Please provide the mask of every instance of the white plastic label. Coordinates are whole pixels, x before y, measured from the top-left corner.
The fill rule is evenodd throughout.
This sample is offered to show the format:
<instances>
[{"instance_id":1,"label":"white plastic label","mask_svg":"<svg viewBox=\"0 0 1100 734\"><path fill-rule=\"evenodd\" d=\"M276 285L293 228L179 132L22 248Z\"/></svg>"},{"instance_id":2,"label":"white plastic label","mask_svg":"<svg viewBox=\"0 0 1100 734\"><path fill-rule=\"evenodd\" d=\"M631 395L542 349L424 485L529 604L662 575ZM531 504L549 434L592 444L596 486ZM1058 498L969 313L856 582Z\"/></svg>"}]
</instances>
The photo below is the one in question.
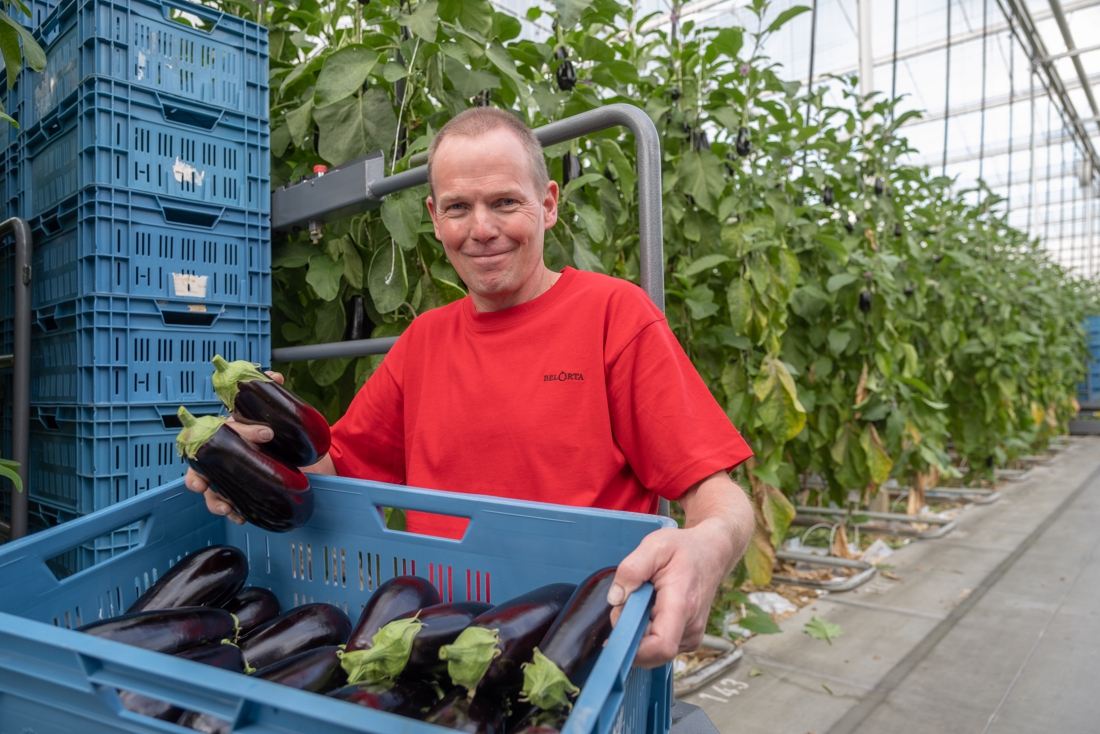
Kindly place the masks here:
<instances>
[{"instance_id":1,"label":"white plastic label","mask_svg":"<svg viewBox=\"0 0 1100 734\"><path fill-rule=\"evenodd\" d=\"M207 280L208 276L204 275L200 276L191 274L176 273L172 273L175 296L181 297L206 298Z\"/></svg>"},{"instance_id":2,"label":"white plastic label","mask_svg":"<svg viewBox=\"0 0 1100 734\"><path fill-rule=\"evenodd\" d=\"M196 186L202 186L205 175L205 171L200 172L192 166L184 162L177 156L173 168L173 173L176 181L181 184L185 183L192 184Z\"/></svg>"}]
</instances>

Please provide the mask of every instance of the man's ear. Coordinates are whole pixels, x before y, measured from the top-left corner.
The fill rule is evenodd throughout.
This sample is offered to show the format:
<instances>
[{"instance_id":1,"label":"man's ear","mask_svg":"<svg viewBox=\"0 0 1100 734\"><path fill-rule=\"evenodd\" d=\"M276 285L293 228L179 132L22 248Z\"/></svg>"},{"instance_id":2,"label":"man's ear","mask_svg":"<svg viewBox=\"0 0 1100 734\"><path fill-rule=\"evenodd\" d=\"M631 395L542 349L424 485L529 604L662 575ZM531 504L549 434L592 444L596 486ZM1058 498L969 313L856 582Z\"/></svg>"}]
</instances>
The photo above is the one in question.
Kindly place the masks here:
<instances>
[{"instance_id":1,"label":"man's ear","mask_svg":"<svg viewBox=\"0 0 1100 734\"><path fill-rule=\"evenodd\" d=\"M558 217L559 189L557 182L551 178L547 186L546 194L543 200L542 204L544 208L544 228L548 230L556 224Z\"/></svg>"},{"instance_id":2,"label":"man's ear","mask_svg":"<svg viewBox=\"0 0 1100 734\"><path fill-rule=\"evenodd\" d=\"M426 198L426 205L433 223L433 228L437 239L442 240L440 236L439 230L436 217L436 214L433 197L430 196Z\"/></svg>"}]
</instances>

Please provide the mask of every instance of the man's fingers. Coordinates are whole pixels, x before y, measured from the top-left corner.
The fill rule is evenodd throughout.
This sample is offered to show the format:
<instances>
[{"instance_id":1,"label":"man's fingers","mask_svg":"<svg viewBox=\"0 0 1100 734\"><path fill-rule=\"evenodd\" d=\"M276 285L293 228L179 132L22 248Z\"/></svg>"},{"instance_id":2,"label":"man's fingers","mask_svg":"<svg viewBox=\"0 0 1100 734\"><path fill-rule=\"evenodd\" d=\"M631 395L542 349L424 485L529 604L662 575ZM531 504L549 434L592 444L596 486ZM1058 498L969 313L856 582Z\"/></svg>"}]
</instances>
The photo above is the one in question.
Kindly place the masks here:
<instances>
[{"instance_id":1,"label":"man's fingers","mask_svg":"<svg viewBox=\"0 0 1100 734\"><path fill-rule=\"evenodd\" d=\"M270 441L274 436L272 429L266 425L260 424L249 424L234 420L232 420L232 430L239 434L243 438L253 443L264 443Z\"/></svg>"},{"instance_id":2,"label":"man's fingers","mask_svg":"<svg viewBox=\"0 0 1100 734\"><path fill-rule=\"evenodd\" d=\"M185 486L190 490L201 494L206 492L209 488L209 485L205 478L193 469L189 468L185 476Z\"/></svg>"},{"instance_id":3,"label":"man's fingers","mask_svg":"<svg viewBox=\"0 0 1100 734\"><path fill-rule=\"evenodd\" d=\"M205 499L208 510L214 515L229 516L235 511L233 505L221 495L212 490L205 491Z\"/></svg>"},{"instance_id":4,"label":"man's fingers","mask_svg":"<svg viewBox=\"0 0 1100 734\"><path fill-rule=\"evenodd\" d=\"M285 384L285 380L284 376L280 373L273 371L267 371L265 374L274 381L281 385Z\"/></svg>"},{"instance_id":5,"label":"man's fingers","mask_svg":"<svg viewBox=\"0 0 1100 734\"><path fill-rule=\"evenodd\" d=\"M615 577L608 593L607 602L614 607L622 605L630 594L646 582L651 580L655 575L668 561L669 549L664 537L666 533L676 531L668 530L660 530L646 537L635 551L619 564Z\"/></svg>"}]
</instances>

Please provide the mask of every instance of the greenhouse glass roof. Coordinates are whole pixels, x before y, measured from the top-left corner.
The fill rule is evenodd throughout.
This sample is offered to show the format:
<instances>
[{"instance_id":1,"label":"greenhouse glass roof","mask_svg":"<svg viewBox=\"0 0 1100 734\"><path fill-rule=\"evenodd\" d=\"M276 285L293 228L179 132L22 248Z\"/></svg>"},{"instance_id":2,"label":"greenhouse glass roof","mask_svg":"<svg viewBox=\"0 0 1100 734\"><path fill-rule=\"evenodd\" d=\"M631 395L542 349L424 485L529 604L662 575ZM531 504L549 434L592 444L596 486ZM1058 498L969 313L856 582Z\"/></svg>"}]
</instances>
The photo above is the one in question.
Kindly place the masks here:
<instances>
[{"instance_id":1,"label":"greenhouse glass roof","mask_svg":"<svg viewBox=\"0 0 1100 734\"><path fill-rule=\"evenodd\" d=\"M867 0L863 9L859 0L817 0L814 46L814 84L828 84L827 103L841 103L839 79L860 72L860 15L869 16L865 47L873 60L871 89L904 96L897 113L921 109L923 116L906 124L903 130L917 152L908 161L954 177L959 191L974 188L979 178L1004 199L1011 224L1040 238L1058 260L1080 273L1100 278L1100 108L1100 0ZM660 13L652 22L668 25L675 10L680 21L694 20L697 25L718 27L755 23L743 0L697 0L675 4L668 0L635 0L638 17ZM770 39L766 52L784 66L786 78L808 80L813 14L804 13ZM522 16L530 4L521 0L494 0L497 6ZM811 5L814 0L775 0L775 15L794 5ZM534 37L549 35L549 29L528 23L526 31Z\"/></svg>"}]
</instances>

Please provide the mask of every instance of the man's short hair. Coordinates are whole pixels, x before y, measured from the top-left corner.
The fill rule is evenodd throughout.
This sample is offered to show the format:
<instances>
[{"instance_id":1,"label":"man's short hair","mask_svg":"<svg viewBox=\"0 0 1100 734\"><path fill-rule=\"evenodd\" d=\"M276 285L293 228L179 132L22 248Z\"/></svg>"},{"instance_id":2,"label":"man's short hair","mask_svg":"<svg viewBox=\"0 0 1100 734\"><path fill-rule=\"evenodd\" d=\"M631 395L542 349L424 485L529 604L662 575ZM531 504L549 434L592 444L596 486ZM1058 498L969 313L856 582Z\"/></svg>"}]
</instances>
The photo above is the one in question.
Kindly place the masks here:
<instances>
[{"instance_id":1,"label":"man's short hair","mask_svg":"<svg viewBox=\"0 0 1100 734\"><path fill-rule=\"evenodd\" d=\"M432 177L433 162L437 149L444 139L454 136L467 137L476 137L501 128L511 131L522 144L527 155L529 168L539 193L544 193L550 180L542 146L532 131L523 122L507 111L492 107L473 107L460 113L446 123L434 137L428 148L427 170L431 194L434 200L434 185Z\"/></svg>"}]
</instances>

